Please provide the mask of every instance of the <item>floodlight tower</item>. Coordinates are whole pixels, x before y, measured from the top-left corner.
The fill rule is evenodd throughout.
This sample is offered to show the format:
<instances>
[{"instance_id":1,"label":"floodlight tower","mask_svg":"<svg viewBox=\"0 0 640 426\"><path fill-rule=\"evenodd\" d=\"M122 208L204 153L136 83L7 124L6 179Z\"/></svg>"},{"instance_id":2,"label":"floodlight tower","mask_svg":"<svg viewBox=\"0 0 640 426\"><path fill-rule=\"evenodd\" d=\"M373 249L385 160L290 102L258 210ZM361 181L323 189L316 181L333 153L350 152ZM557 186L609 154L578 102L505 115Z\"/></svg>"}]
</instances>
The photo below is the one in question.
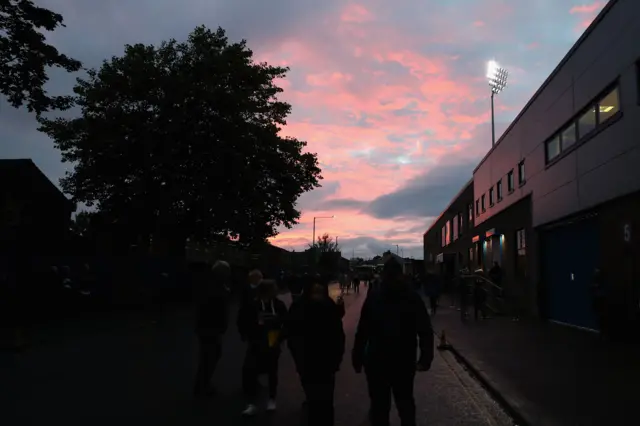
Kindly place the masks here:
<instances>
[{"instance_id":1,"label":"floodlight tower","mask_svg":"<svg viewBox=\"0 0 640 426\"><path fill-rule=\"evenodd\" d=\"M508 72L505 68L499 66L497 62L492 60L488 62L487 71L487 76L491 91L491 110L492 132L492 146L495 145L495 131L494 108L494 96L502 91L507 86Z\"/></svg>"}]
</instances>

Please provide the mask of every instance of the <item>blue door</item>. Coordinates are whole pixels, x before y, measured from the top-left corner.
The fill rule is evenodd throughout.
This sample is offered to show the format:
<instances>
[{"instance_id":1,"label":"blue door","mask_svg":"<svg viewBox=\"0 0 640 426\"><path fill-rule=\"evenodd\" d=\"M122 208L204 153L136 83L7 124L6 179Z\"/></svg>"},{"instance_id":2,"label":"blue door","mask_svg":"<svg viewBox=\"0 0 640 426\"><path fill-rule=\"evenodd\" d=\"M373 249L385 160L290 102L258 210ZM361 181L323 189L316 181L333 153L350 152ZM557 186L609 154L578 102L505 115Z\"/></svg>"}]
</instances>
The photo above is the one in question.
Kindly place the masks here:
<instances>
[{"instance_id":1,"label":"blue door","mask_svg":"<svg viewBox=\"0 0 640 426\"><path fill-rule=\"evenodd\" d=\"M591 287L594 269L598 267L599 257L599 238L597 221L589 219L565 226L556 228L545 233L543 240L542 254L544 271L544 277L549 299L549 315L551 320L591 329L597 329L596 317L592 307Z\"/></svg>"}]
</instances>

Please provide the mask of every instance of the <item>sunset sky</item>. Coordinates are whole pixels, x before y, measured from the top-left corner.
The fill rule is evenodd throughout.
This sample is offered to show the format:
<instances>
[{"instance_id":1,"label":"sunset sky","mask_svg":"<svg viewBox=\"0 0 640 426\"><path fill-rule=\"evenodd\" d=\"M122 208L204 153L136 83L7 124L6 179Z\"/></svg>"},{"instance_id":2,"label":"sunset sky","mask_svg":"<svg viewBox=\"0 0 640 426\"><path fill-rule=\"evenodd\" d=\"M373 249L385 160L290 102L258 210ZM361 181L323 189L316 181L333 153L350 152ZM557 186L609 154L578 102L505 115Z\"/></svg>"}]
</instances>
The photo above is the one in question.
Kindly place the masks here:
<instances>
[{"instance_id":1,"label":"sunset sky","mask_svg":"<svg viewBox=\"0 0 640 426\"><path fill-rule=\"evenodd\" d=\"M124 43L158 43L171 37L182 41L196 25L223 26L232 40L247 39L258 60L291 66L282 97L293 105L293 112L283 133L308 141L308 150L318 153L323 172L322 188L302 196L298 205L303 213L299 226L282 232L273 242L284 248L301 250L311 243L313 216L337 216L317 221L317 236L325 232L338 237L345 256L372 256L399 245L404 255L422 258L422 234L470 176L473 168L491 145L489 89L484 75L487 60L494 59L510 71L509 87L496 98L496 129L498 137L606 3L592 0L268 0L41 0L35 2L63 14L67 27L48 37L57 48L94 68L111 55L122 55ZM0 98L0 158L31 158L56 183L66 170L49 139L37 132L35 118L23 111L14 111ZM54 73L49 89L56 94L70 91L75 77Z\"/></svg>"}]
</instances>

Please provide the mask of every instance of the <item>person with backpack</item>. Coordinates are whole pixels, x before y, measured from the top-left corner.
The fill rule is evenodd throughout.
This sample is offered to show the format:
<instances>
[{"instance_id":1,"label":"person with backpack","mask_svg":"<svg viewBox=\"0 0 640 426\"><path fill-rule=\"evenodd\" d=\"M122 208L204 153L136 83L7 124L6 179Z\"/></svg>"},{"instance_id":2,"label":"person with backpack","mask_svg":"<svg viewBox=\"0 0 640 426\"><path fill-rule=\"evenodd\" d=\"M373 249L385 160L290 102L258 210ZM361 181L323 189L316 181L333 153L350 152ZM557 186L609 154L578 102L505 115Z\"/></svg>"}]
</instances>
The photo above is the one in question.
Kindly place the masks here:
<instances>
[{"instance_id":1,"label":"person with backpack","mask_svg":"<svg viewBox=\"0 0 640 426\"><path fill-rule=\"evenodd\" d=\"M283 330L287 314L287 308L283 301L277 298L278 288L276 282L272 280L264 280L259 283L257 298L248 302L240 308L238 316L238 325L241 338L247 345L242 374L243 391L248 404L242 414L246 416L253 416L257 414L258 384L258 377L263 374L268 375L269 397L266 411L275 411L278 382L278 367L281 350L281 343L284 338Z\"/></svg>"}]
</instances>

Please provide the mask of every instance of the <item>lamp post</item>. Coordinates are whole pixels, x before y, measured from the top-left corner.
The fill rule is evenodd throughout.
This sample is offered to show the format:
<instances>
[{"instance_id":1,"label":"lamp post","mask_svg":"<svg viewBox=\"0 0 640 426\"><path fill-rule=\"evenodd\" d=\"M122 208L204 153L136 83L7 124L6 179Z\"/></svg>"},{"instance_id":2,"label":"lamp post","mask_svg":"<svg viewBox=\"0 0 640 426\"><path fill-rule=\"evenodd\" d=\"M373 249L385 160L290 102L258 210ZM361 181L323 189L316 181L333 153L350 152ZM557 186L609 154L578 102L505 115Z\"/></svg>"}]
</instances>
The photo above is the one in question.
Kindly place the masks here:
<instances>
[{"instance_id":1,"label":"lamp post","mask_svg":"<svg viewBox=\"0 0 640 426\"><path fill-rule=\"evenodd\" d=\"M492 146L495 146L495 130L494 107L494 96L502 91L507 86L508 72L505 68L499 66L497 62L492 60L488 62L486 78L487 77L491 91L491 114L492 136Z\"/></svg>"},{"instance_id":2,"label":"lamp post","mask_svg":"<svg viewBox=\"0 0 640 426\"><path fill-rule=\"evenodd\" d=\"M313 220L313 226L312 247L314 247L315 249L316 243L315 237L316 229L316 219L331 219L335 218L335 215L331 215L333 216L321 217L314 217Z\"/></svg>"}]
</instances>

